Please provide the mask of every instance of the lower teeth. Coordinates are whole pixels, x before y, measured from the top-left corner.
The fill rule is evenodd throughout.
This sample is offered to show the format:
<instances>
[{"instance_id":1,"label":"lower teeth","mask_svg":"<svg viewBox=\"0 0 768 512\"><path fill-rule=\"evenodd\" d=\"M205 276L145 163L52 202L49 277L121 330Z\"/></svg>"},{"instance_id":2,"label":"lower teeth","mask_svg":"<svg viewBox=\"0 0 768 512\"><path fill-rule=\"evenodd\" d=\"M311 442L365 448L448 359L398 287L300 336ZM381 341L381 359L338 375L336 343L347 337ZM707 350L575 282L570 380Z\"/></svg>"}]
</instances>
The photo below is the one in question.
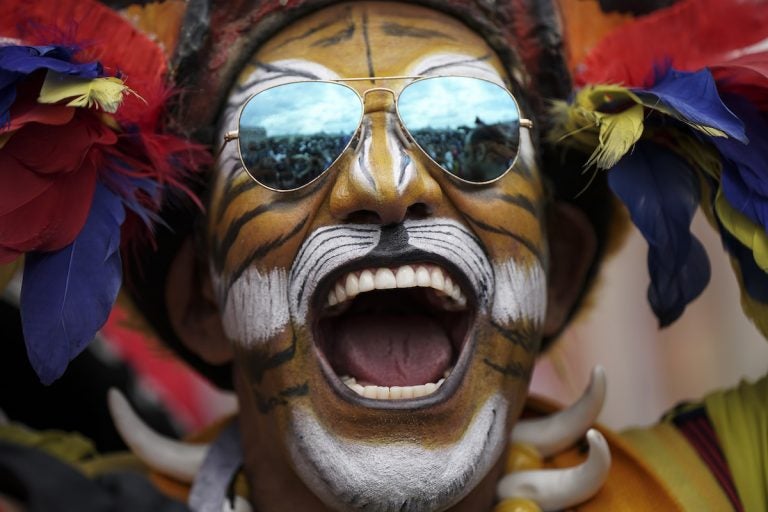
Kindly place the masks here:
<instances>
[{"instance_id":1,"label":"lower teeth","mask_svg":"<svg viewBox=\"0 0 768 512\"><path fill-rule=\"evenodd\" d=\"M342 381L352 390L359 395L371 399L386 400L409 399L418 398L432 394L440 388L450 373L450 369L445 372L445 378L441 378L438 382L414 386L390 386L392 387L368 385L370 386L364 386L357 383L355 378L346 376L342 377Z\"/></svg>"}]
</instances>

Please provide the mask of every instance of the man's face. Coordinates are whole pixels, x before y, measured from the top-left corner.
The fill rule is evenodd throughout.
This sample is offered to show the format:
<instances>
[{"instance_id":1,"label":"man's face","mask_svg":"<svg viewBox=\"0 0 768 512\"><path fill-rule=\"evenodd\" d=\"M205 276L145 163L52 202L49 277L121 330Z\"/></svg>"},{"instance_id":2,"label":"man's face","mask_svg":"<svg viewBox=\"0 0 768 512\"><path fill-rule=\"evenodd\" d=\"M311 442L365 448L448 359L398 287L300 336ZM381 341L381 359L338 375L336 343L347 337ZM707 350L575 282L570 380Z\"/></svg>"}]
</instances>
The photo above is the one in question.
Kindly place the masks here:
<instances>
[{"instance_id":1,"label":"man's face","mask_svg":"<svg viewBox=\"0 0 768 512\"><path fill-rule=\"evenodd\" d=\"M235 348L235 373L248 471L284 460L325 503L339 509L394 510L437 510L456 502L484 477L503 451L510 428L522 408L545 314L547 251L542 225L542 187L528 130L521 130L520 155L511 171L491 185L470 185L450 177L402 132L390 92L365 93L365 111L359 136L327 172L306 187L287 194L266 189L244 172L234 142L221 153L210 211L210 263L226 334ZM220 134L236 129L239 112L248 97L277 84L306 80L378 76L447 75L477 77L503 85L509 81L498 59L482 38L450 16L407 4L356 2L326 8L289 26L267 42L253 57L229 96ZM373 86L401 90L408 80L348 82L362 94ZM296 155L275 147L269 156L298 166ZM458 95L444 101L462 104Z\"/></svg>"}]
</instances>

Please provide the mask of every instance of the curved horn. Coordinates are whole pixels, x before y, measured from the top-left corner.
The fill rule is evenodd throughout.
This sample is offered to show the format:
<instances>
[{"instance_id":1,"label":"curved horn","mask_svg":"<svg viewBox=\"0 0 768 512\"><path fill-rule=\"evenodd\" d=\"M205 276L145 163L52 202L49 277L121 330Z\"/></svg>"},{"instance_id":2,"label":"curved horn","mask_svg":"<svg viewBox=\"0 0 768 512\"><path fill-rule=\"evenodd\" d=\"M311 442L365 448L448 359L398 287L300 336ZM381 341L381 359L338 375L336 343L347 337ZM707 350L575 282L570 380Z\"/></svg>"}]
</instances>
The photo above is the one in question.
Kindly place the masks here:
<instances>
[{"instance_id":1,"label":"curved horn","mask_svg":"<svg viewBox=\"0 0 768 512\"><path fill-rule=\"evenodd\" d=\"M606 391L606 383L605 370L600 366L596 366L592 372L590 383L581 398L569 408L546 417L519 421L512 431L511 442L531 445L537 448L541 455L545 457L558 453L571 446L591 427L602 408Z\"/></svg>"},{"instance_id":2,"label":"curved horn","mask_svg":"<svg viewBox=\"0 0 768 512\"><path fill-rule=\"evenodd\" d=\"M199 444L188 444L161 436L146 425L135 412L125 397L119 390L113 388L108 391L108 403L111 415L118 431L125 442L136 456L152 469L186 483L191 483L202 464L209 445Z\"/></svg>"},{"instance_id":3,"label":"curved horn","mask_svg":"<svg viewBox=\"0 0 768 512\"><path fill-rule=\"evenodd\" d=\"M536 502L544 512L567 509L586 501L599 491L607 478L611 461L610 449L604 437L596 429L591 429L586 433L589 444L589 454L587 460L579 466L565 469L522 471L509 474L502 478L497 487L497 493L500 499L515 498L525 498Z\"/></svg>"}]
</instances>

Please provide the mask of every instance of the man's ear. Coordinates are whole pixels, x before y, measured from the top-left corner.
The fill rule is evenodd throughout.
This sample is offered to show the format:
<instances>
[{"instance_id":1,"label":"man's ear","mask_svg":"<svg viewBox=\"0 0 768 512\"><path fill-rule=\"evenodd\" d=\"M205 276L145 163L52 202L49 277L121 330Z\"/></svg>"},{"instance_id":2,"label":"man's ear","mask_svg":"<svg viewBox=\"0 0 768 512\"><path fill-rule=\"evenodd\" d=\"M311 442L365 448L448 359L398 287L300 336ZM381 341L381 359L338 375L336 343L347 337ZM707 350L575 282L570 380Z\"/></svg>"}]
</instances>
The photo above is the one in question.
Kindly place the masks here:
<instances>
[{"instance_id":1,"label":"man's ear","mask_svg":"<svg viewBox=\"0 0 768 512\"><path fill-rule=\"evenodd\" d=\"M550 254L550 263L548 279L548 305L544 328L544 337L556 335L564 326L570 315L571 311L582 292L590 268L596 255L597 245L597 238L591 222L581 210L567 203L557 202L549 208L547 222L548 239Z\"/></svg>"},{"instance_id":2,"label":"man's ear","mask_svg":"<svg viewBox=\"0 0 768 512\"><path fill-rule=\"evenodd\" d=\"M171 324L181 341L189 349L210 364L219 365L229 362L233 355L230 344L223 331L219 310L215 298L207 264L201 262L197 255L194 240L190 237L181 246L171 265L166 284L166 302Z\"/></svg>"}]
</instances>

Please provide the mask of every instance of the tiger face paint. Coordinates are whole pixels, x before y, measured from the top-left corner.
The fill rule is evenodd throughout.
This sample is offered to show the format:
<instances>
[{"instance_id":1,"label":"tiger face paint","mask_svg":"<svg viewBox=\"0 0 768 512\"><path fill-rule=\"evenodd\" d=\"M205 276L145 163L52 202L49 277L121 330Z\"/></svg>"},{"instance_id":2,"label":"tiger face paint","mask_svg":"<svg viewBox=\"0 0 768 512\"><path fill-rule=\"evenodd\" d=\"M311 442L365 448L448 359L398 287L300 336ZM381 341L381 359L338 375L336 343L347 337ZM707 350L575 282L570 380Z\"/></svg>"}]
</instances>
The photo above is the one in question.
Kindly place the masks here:
<instances>
[{"instance_id":1,"label":"tiger face paint","mask_svg":"<svg viewBox=\"0 0 768 512\"><path fill-rule=\"evenodd\" d=\"M252 497L257 510L270 510L269 494L281 489L301 506L345 510L417 511L444 510L460 502L489 475L504 448L508 433L522 407L545 316L547 249L542 226L543 192L528 131L521 130L521 155L512 171L491 185L473 186L455 181L405 136L395 115L392 94L375 92L365 95L365 114L354 142L327 172L305 187L290 193L273 192L259 185L244 172L235 145L226 146L219 159L209 220L210 265L226 332L235 348L235 375ZM446 75L478 77L504 85L508 79L498 59L482 38L450 16L412 5L364 1L331 6L297 22L275 35L254 55L230 94L220 127L221 134L236 128L238 112L247 98L265 88L291 81L377 76ZM275 148L269 157L298 165L301 155ZM364 81L351 83L361 94L375 85ZM397 91L406 84L394 80L385 86Z\"/></svg>"}]
</instances>

